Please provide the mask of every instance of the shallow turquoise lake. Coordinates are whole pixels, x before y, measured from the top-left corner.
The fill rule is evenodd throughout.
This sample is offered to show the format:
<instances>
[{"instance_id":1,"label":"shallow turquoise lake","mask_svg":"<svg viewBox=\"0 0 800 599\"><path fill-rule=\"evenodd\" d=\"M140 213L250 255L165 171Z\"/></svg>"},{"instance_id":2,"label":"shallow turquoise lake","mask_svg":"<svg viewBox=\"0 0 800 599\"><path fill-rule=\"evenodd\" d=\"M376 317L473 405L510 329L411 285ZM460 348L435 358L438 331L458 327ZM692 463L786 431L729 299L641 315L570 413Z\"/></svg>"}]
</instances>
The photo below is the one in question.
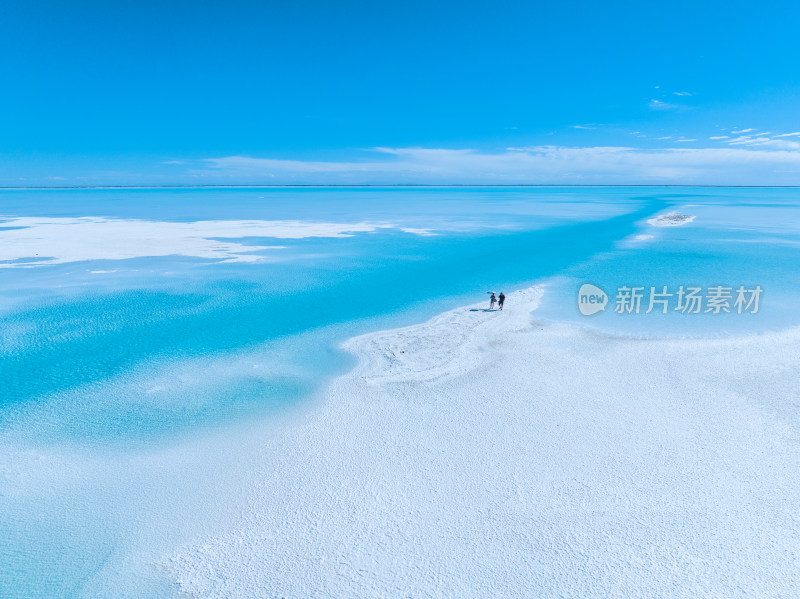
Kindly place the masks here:
<instances>
[{"instance_id":1,"label":"shallow turquoise lake","mask_svg":"<svg viewBox=\"0 0 800 599\"><path fill-rule=\"evenodd\" d=\"M547 289L534 318L543 322L567 321L615 334L642 336L714 336L774 330L796 325L800 265L800 189L657 188L586 188L311 188L19 190L0 191L0 448L6 457L0 467L16 485L25 485L25 467L13 456L62 447L92 455L130 455L256 416L291 410L352 363L337 347L342 340L365 332L416 323L445 310L487 300L486 291L508 292L539 282ZM0 563L0 596L81 596L82 584L121 540L113 525L88 530L85 544L74 527L58 527L46 512L87 491L79 486L39 501L0 480L0 533L11 546L11 558ZM758 313L615 313L613 306L588 318L578 312L577 289L584 283L594 284L613 297L620 286L763 288ZM672 212L695 217L681 226L655 226L647 221ZM41 560L54 545L63 553ZM45 571L59 563L57 576Z\"/></svg>"}]
</instances>

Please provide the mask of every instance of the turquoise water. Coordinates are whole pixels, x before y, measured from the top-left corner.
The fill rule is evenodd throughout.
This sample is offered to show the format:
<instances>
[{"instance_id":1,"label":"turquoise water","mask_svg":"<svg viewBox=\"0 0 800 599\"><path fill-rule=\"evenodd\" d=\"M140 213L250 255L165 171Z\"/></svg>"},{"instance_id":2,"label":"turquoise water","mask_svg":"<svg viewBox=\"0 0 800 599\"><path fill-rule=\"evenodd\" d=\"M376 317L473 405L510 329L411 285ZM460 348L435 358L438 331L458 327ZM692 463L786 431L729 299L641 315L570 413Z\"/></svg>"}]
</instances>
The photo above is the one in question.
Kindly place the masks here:
<instances>
[{"instance_id":1,"label":"turquoise water","mask_svg":"<svg viewBox=\"0 0 800 599\"><path fill-rule=\"evenodd\" d=\"M568 321L609 332L642 337L708 337L778 330L800 324L800 313L796 309L800 295L800 189L717 189L690 190L671 196L674 205L669 210L697 217L692 222L680 227L654 227L645 222L634 237L618 240L613 250L597 253L583 262L565 269L550 281L550 290L536 316L546 321ZM678 311L676 293L681 286L700 288L704 297L710 288L720 286L732 289L728 312L707 313L708 304L703 303L699 315ZM608 309L587 318L577 311L574 298L580 285L589 282L609 293L612 304ZM621 286L645 288L640 314L614 312L614 295ZM749 290L761 287L758 311L744 310L740 314L733 303L739 286ZM665 285L672 295L666 316L656 304L652 313L646 314L650 286L661 292ZM643 235L650 239L636 239Z\"/></svg>"},{"instance_id":2,"label":"turquoise water","mask_svg":"<svg viewBox=\"0 0 800 599\"><path fill-rule=\"evenodd\" d=\"M4 271L3 292L9 299L1 345L4 388L0 425L8 432L60 442L147 440L291 402L309 393L325 377L345 369L348 359L334 349L337 342L358 332L417 320L462 303L484 299L484 290L505 285L508 289L561 272L592 254L611 249L615 241L633 231L637 221L669 205L665 199L608 194L608 203L562 191L538 195L526 190L458 191L271 190L179 191L138 191L15 192L0 213L65 217L95 215L126 219L193 220L228 218L302 219L320 221L390 221L408 227L427 227L437 234L421 236L391 229L339 238L252 240L248 242L285 245L276 263L217 263L189 257L146 257L117 261L82 262ZM257 355L255 372L243 373L209 364L243 352ZM159 382L159 367L171 369L183 363L186 381ZM31 427L31 419L46 419L47 427ZM58 210L45 211L57 200ZM31 203L21 201L30 192Z\"/></svg>"},{"instance_id":3,"label":"turquoise water","mask_svg":"<svg viewBox=\"0 0 800 599\"><path fill-rule=\"evenodd\" d=\"M277 416L302 404L329 378L348 369L352 359L335 349L340 341L356 334L421 321L446 309L485 300L487 290L507 292L537 282L548 286L537 320L566 321L613 332L640 336L725 334L776 329L798 324L796 273L800 271L800 189L525 188L442 188L408 189L328 189L40 190L0 192L0 245L17 217L71 219L90 216L116 220L179 223L212 220L253 220L383 224L387 227L340 237L234 238L238 244L282 247L255 252L263 261L227 262L190 255L140 256L109 260L101 251L92 259L37 266L0 258L0 446L4 456L0 471L0 533L10 549L0 564L0 596L92 596L90 581L126 544L124 508L100 499L103 474L76 480L59 476L44 484L20 456L77 452L87 460L113 455L128 458L254 417ZM611 308L588 318L577 312L576 289L588 281L612 294L619 285L666 286L760 285L764 290L759 314L616 314ZM646 220L672 210L697 217L682 227L652 227ZM121 239L107 239L109 256Z\"/></svg>"}]
</instances>

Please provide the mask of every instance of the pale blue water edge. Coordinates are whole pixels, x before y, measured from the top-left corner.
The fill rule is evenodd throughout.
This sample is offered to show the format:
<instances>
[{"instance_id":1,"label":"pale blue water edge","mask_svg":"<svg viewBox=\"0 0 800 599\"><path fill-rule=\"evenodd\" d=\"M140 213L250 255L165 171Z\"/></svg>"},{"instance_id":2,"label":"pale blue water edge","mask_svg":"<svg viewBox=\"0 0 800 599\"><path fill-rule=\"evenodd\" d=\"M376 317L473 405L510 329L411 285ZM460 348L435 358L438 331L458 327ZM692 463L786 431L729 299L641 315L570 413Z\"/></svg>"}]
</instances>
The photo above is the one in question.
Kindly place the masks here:
<instances>
[{"instance_id":1,"label":"pale blue water edge","mask_svg":"<svg viewBox=\"0 0 800 599\"><path fill-rule=\"evenodd\" d=\"M257 252L269 260L252 264L176 256L69 262L49 266L0 268L0 447L3 451L0 484L0 531L6 547L0 566L0 597L93 597L88 582L125 550L129 518L112 485L103 484L104 471L49 486L47 493L37 494L38 478L7 457L70 446L89 458L113 453L132 457L155 445L163 446L248 417L264 418L299 405L332 376L345 371L353 361L335 348L341 340L365 332L419 322L450 308L485 300L487 290L509 290L544 282L547 290L535 319L548 322L567 321L613 334L703 336L769 331L796 325L800 262L800 189L552 188L342 189L37 190L0 192L0 244L5 222L15 217L70 218L90 216L172 222L259 219L345 223L380 222L396 226L339 238L243 239L239 243L285 247ZM620 285L760 285L764 290L759 314L619 315L609 309L588 318L578 314L576 288L588 281L611 293ZM171 588L134 575L118 596L171 596ZM694 215L695 221L680 227L652 227L646 219L671 211ZM428 229L434 236L401 230Z\"/></svg>"}]
</instances>

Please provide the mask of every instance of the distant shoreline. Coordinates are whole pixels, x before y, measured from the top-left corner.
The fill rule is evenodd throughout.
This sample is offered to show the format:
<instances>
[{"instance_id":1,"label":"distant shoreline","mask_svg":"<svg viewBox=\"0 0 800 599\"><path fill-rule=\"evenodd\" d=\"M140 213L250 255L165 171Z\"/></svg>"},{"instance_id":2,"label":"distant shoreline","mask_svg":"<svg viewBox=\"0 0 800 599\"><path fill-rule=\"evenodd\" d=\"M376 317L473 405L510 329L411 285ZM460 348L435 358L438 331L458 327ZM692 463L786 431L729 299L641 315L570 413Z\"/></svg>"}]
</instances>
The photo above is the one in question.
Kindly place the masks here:
<instances>
[{"instance_id":1,"label":"distant shoreline","mask_svg":"<svg viewBox=\"0 0 800 599\"><path fill-rule=\"evenodd\" d=\"M221 189L240 188L259 189L282 188L727 188L731 189L744 188L755 188L800 189L800 185L722 185L700 184L457 184L407 184L388 184L234 184L194 185L118 185L76 186L0 186L0 191L15 190L43 190L108 189Z\"/></svg>"}]
</instances>

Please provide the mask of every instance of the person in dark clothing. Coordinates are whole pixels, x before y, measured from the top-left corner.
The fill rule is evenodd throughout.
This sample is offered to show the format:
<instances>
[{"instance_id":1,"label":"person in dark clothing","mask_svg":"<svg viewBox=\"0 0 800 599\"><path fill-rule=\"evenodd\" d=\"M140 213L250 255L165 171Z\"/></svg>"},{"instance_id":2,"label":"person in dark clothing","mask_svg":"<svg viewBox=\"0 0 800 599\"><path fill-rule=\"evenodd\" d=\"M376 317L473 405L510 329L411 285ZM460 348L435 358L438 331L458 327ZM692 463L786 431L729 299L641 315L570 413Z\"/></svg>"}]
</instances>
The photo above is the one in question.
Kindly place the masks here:
<instances>
[{"instance_id":1,"label":"person in dark clothing","mask_svg":"<svg viewBox=\"0 0 800 599\"><path fill-rule=\"evenodd\" d=\"M488 309L493 310L494 308L494 306L496 299L495 295L492 291L490 299L490 308Z\"/></svg>"},{"instance_id":2,"label":"person in dark clothing","mask_svg":"<svg viewBox=\"0 0 800 599\"><path fill-rule=\"evenodd\" d=\"M505 299L505 296L502 291L501 291L498 297L498 302L499 308L502 312Z\"/></svg>"}]
</instances>

